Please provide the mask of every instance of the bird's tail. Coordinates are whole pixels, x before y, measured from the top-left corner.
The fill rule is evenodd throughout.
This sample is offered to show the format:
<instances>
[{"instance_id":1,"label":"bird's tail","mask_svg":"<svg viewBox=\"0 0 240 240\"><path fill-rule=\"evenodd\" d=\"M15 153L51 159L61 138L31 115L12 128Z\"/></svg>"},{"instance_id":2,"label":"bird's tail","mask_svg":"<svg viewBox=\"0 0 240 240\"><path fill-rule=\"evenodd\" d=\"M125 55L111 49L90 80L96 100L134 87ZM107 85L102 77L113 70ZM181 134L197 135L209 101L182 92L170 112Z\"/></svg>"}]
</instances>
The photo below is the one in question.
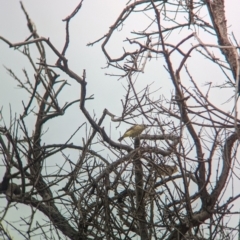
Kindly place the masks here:
<instances>
[{"instance_id":1,"label":"bird's tail","mask_svg":"<svg viewBox=\"0 0 240 240\"><path fill-rule=\"evenodd\" d=\"M122 141L124 137L121 137L117 140L121 142Z\"/></svg>"}]
</instances>

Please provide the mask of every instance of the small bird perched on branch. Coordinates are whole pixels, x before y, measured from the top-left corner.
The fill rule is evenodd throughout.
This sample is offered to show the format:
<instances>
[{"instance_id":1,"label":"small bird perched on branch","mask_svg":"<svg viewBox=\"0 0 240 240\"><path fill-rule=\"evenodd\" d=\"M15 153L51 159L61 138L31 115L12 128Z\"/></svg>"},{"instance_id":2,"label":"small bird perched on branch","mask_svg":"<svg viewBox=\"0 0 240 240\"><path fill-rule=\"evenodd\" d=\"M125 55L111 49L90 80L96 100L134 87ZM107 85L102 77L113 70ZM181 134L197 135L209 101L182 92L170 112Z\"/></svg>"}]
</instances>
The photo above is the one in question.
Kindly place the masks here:
<instances>
[{"instance_id":1,"label":"small bird perched on branch","mask_svg":"<svg viewBox=\"0 0 240 240\"><path fill-rule=\"evenodd\" d=\"M118 141L122 141L124 139L122 138L129 137L133 137L131 138L139 136L143 131L143 130L147 128L147 125L141 124L143 125L135 125L130 128L125 132L123 136L118 139Z\"/></svg>"},{"instance_id":2,"label":"small bird perched on branch","mask_svg":"<svg viewBox=\"0 0 240 240\"><path fill-rule=\"evenodd\" d=\"M176 163L174 166L168 165L162 164L164 163L159 164L155 164L149 163L147 165L151 167L151 169L155 171L159 176L170 176L177 172L178 170L177 165L176 167Z\"/></svg>"},{"instance_id":3,"label":"small bird perched on branch","mask_svg":"<svg viewBox=\"0 0 240 240\"><path fill-rule=\"evenodd\" d=\"M177 172L178 170L176 165L173 166L161 164L156 166L156 170L158 174L158 175L163 176L170 176Z\"/></svg>"}]
</instances>

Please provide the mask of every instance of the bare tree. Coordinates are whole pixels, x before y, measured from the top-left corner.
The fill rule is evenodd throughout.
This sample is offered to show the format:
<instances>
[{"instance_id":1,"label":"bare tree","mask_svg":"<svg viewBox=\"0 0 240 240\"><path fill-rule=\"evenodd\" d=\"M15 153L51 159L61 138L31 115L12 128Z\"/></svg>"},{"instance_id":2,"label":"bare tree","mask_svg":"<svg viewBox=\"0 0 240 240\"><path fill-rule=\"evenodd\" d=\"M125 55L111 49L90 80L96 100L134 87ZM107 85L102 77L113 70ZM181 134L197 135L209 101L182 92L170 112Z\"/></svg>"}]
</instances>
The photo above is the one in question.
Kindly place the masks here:
<instances>
[{"instance_id":1,"label":"bare tree","mask_svg":"<svg viewBox=\"0 0 240 240\"><path fill-rule=\"evenodd\" d=\"M187 239L234 239L238 233L238 224L225 218L240 213L232 207L240 196L237 186L239 182L239 162L237 156L240 121L237 117L237 98L239 91L239 77L238 46L233 34L234 45L229 39L223 0L189 1L142 0L138 1L129 1L107 33L88 46L102 42L102 50L108 61L108 66L114 73L108 74L113 79L119 78L126 83L126 94L122 102L122 109L110 112L107 106L102 111L102 115L97 117L87 108L86 103L95 99L87 94L87 68L80 76L70 69L66 55L69 45L69 27L71 19L81 10L83 0L66 19L66 40L61 52L56 48L48 38L40 37L30 17L21 3L22 9L26 17L30 35L24 42L12 43L0 35L0 39L13 48L17 49L28 58L35 75L30 77L24 70L25 80L20 79L11 69L7 69L9 73L30 97L28 102L23 101L23 110L20 117L12 117L10 123L1 122L0 133L1 158L6 170L0 189L7 201L1 212L1 233L7 240L14 231L19 233L25 240L40 237L46 239ZM74 104L78 104L85 121L65 142L51 144L43 140L47 123L54 121L56 125ZM117 33L138 14L149 19L146 26L139 24L140 30L131 32L125 37L123 54L113 58L108 44ZM148 127L143 133L129 140L119 142L108 134L102 123L109 120L114 124L126 123L130 126L145 123ZM220 84L208 81L203 87L194 72L198 63L188 66L194 60L193 53L203 57L202 61L215 66L221 70L226 80ZM154 65L154 71L169 74L166 79L161 78L161 85L172 83L172 92L171 96L151 86L151 82L139 83L136 77L148 75L147 68ZM8 222L7 213L12 206L20 207L21 203L28 206L32 213L29 217L20 219L26 230L13 223ZM230 102L231 109L226 111L210 98L215 90L223 95L229 87L235 91L234 99ZM72 82L80 86L80 98L65 104L59 104L61 92ZM56 64L49 62L46 56L46 46L57 56ZM86 129L86 134L82 136L82 143L73 143L72 139L82 129ZM218 44L205 44L205 38L210 34ZM36 47L38 54L37 61L32 57L30 49L32 45ZM35 118L34 131L29 131L28 118ZM60 158L62 164L57 164L52 168L49 159ZM44 222L35 222L38 212L45 214ZM76 152L79 159L71 159L68 151ZM66 74L69 80L59 80L61 72ZM5 229L6 223L11 229L11 233ZM99 148L104 149L103 153L99 152ZM191 40L197 42L194 46Z\"/></svg>"}]
</instances>

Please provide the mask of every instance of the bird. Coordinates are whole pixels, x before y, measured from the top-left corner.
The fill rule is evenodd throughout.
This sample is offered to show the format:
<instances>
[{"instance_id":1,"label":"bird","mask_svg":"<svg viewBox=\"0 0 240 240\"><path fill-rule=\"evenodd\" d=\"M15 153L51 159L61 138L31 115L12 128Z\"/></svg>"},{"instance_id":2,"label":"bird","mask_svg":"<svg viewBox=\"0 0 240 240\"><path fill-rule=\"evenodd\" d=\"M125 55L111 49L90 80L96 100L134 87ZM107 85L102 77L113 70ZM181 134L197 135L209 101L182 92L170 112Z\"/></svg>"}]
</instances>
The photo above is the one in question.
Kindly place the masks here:
<instances>
[{"instance_id":1,"label":"bird","mask_svg":"<svg viewBox=\"0 0 240 240\"><path fill-rule=\"evenodd\" d=\"M174 166L168 165L162 164L164 163L158 164L154 164L150 163L147 165L152 167L151 168L155 170L156 173L160 176L170 176L177 172L178 170L177 165L176 167L176 163Z\"/></svg>"},{"instance_id":2,"label":"bird","mask_svg":"<svg viewBox=\"0 0 240 240\"><path fill-rule=\"evenodd\" d=\"M175 165L173 166L161 164L159 165L155 165L157 166L156 168L156 172L157 172L159 176L170 176L177 172L178 170L177 166Z\"/></svg>"},{"instance_id":3,"label":"bird","mask_svg":"<svg viewBox=\"0 0 240 240\"><path fill-rule=\"evenodd\" d=\"M126 137L132 137L132 138L140 135L143 131L145 129L149 126L142 124L140 125L135 125L130 128L125 132L123 136L118 139L119 142L120 140L120 142Z\"/></svg>"}]
</instances>

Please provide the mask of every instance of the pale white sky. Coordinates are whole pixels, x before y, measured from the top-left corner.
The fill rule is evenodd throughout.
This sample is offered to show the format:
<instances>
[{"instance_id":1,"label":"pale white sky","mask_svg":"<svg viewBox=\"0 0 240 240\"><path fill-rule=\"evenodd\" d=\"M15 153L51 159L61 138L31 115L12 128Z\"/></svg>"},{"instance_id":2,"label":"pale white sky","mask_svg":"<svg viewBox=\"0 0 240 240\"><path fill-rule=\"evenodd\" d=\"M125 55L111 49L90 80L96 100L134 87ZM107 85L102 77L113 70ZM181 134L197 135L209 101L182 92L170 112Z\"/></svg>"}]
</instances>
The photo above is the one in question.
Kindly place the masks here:
<instances>
[{"instance_id":1,"label":"pale white sky","mask_svg":"<svg viewBox=\"0 0 240 240\"><path fill-rule=\"evenodd\" d=\"M118 117L121 113L121 104L120 99L124 97L125 92L123 86L126 86L125 81L110 77L105 75L105 73L113 73L114 69L102 69L106 64L106 59L101 50L101 43L98 43L92 47L86 47L87 43L92 42L101 37L108 32L109 27L115 22L117 17L128 1L118 0L85 0L81 10L70 23L70 45L66 55L69 60L69 67L81 76L84 68L87 73L87 96L94 94L94 100L90 101L86 103L92 111L96 112L96 117L99 118L105 107ZM68 16L80 1L74 0L69 1L59 0L22 0L24 6L32 20L35 24L39 35L50 39L53 44L61 51L65 40L65 22L61 21ZM29 65L23 56L7 46L4 42L0 41L0 106L3 106L4 119L8 126L9 104L11 104L13 113L21 114L22 110L22 99L27 100L29 96L26 96L25 92L19 89L14 81L7 73L3 65L11 69L19 76L23 78L22 68L28 70ZM0 0L0 35L14 43L22 41L28 37L29 33L26 23L25 16L20 7L20 3L15 0ZM61 126L55 125L50 125L44 130L48 131L44 138L49 143L66 141L66 136L70 137L77 127L85 121L80 112L77 104L70 110L66 117L61 118ZM164 63L160 58L158 62L152 61L146 65L145 73L138 76L138 85L139 89L147 84L154 83L152 89L162 88L161 94L170 95L172 88L168 75L162 66ZM195 53L193 53L191 60L187 64L190 69L193 76L198 79L198 84L204 89L203 84L210 81L214 83L219 83L224 80L223 76L218 68ZM115 57L119 56L123 51L123 46L130 47L122 43L129 31L142 29L142 25L147 23L144 14L138 14L125 23L122 31L118 31L109 45L108 48ZM229 29L229 34L234 33L238 43L240 39L239 20L240 2L236 0L226 1L226 12ZM232 106L230 102L228 106L221 104L233 94L233 90L225 91L223 96L217 88L209 98L222 109L226 109ZM79 98L79 86L73 81L69 82L73 85L64 91L61 99L62 103ZM121 132L125 130L127 126L123 125L116 129L117 124L111 122L108 118L103 125L107 131L113 138L117 140ZM205 43L212 43L216 44L210 36L203 32L197 32ZM178 42L187 31L179 32L179 36L171 36L173 42ZM57 58L52 54L48 52L48 63L53 65ZM177 67L180 60L177 54L173 67ZM189 44L197 44L196 40L191 39ZM29 126L34 126L34 121L29 120ZM70 79L63 74L60 79ZM5 168L0 168L1 175L5 170ZM182 81L188 81L183 75ZM74 139L79 142L80 137ZM204 17L204 10L201 10ZM31 69L28 76L31 76ZM4 201L0 200L0 205ZM193 31L190 29L188 34ZM79 133L84 134L84 131Z\"/></svg>"}]
</instances>

